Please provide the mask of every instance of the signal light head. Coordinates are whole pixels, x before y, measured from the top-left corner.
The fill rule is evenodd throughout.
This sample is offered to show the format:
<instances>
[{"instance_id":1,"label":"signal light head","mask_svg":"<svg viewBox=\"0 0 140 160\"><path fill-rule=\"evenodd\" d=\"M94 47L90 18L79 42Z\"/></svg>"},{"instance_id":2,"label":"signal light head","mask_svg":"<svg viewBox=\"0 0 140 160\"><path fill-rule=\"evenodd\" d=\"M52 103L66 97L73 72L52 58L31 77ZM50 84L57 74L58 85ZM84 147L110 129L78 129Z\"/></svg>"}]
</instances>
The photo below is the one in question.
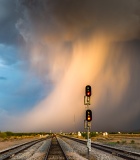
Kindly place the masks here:
<instances>
[{"instance_id":1,"label":"signal light head","mask_svg":"<svg viewBox=\"0 0 140 160\"><path fill-rule=\"evenodd\" d=\"M86 109L86 119L89 123L92 119L92 111L88 109L87 111Z\"/></svg>"},{"instance_id":2,"label":"signal light head","mask_svg":"<svg viewBox=\"0 0 140 160\"><path fill-rule=\"evenodd\" d=\"M85 89L85 92L86 96L90 97L91 95L91 86L87 85Z\"/></svg>"}]
</instances>

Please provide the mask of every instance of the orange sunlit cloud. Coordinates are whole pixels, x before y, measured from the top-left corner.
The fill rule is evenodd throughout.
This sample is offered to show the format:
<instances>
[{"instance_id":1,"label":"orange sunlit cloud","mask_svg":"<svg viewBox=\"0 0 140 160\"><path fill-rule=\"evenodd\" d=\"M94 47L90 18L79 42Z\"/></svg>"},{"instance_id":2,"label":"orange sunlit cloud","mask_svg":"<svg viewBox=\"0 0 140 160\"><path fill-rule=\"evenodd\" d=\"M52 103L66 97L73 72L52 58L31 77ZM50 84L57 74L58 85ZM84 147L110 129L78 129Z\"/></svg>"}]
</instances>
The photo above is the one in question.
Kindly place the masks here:
<instances>
[{"instance_id":1,"label":"orange sunlit cloud","mask_svg":"<svg viewBox=\"0 0 140 160\"><path fill-rule=\"evenodd\" d=\"M110 45L109 40L103 37L94 37L87 41L89 42L83 41L78 41L74 44L72 56L68 64L66 72L63 73L59 81L55 80L59 77L55 76L51 76L54 78L53 82L56 82L54 90L46 98L27 114L24 123L26 124L28 120L28 126L30 129L39 128L43 128L47 130L51 129L54 130L59 130L64 129L69 130L74 129L73 124L74 118L73 120L75 114L77 123L81 122L83 124L84 117L85 107L83 103L85 91L85 86L89 84L92 86L93 91L93 96L91 96L91 108L100 107L101 103L104 103L106 96L105 92L107 88L111 93L109 98L112 105L120 101L126 88L128 84L129 79L128 74L128 65L119 66L123 69L119 72L114 73L114 67L113 69L108 58L110 55L109 51ZM52 69L50 66L50 71L52 74L54 71L56 76L60 69L64 69L66 64L61 63L61 65L54 60ZM34 59L32 59L34 67L40 69L39 64L34 63ZM65 57L57 57L58 62L63 61ZM45 59L44 62L40 63L41 67L45 66ZM106 64L110 65L105 69L104 68ZM31 55L35 56L34 51ZM61 52L63 52L63 48L61 48ZM42 74L46 74L43 71ZM124 75L125 72L125 79Z\"/></svg>"}]
</instances>

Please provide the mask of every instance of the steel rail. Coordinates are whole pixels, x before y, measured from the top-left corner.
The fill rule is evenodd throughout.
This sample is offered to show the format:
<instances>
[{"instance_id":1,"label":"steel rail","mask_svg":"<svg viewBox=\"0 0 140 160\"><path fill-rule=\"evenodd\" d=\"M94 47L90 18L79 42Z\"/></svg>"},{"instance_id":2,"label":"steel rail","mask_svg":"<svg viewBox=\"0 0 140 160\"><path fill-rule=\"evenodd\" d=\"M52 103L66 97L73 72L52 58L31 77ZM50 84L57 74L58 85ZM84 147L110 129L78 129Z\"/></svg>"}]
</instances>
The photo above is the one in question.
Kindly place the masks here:
<instances>
[{"instance_id":1,"label":"steel rail","mask_svg":"<svg viewBox=\"0 0 140 160\"><path fill-rule=\"evenodd\" d=\"M36 144L37 143L38 143L45 140L47 138L43 138L43 139L36 140L28 142L25 143L11 148L10 149L6 149L6 150L0 152L0 160L5 160L10 158L21 152L26 149Z\"/></svg>"},{"instance_id":2,"label":"steel rail","mask_svg":"<svg viewBox=\"0 0 140 160\"><path fill-rule=\"evenodd\" d=\"M49 153L52 141L52 137L51 140L51 142L47 150L46 154L44 158L44 160L47 160L48 158Z\"/></svg>"},{"instance_id":3,"label":"steel rail","mask_svg":"<svg viewBox=\"0 0 140 160\"><path fill-rule=\"evenodd\" d=\"M139 153L135 153L133 152L120 149L104 145L98 144L92 142L91 145L91 147L98 149L111 154L115 156L123 158L127 160L140 160L140 155ZM87 141L82 140L75 138L62 135L64 136L62 137L65 137L69 139L73 140L77 142L79 142L86 145ZM62 136L61 134L60 136Z\"/></svg>"}]
</instances>

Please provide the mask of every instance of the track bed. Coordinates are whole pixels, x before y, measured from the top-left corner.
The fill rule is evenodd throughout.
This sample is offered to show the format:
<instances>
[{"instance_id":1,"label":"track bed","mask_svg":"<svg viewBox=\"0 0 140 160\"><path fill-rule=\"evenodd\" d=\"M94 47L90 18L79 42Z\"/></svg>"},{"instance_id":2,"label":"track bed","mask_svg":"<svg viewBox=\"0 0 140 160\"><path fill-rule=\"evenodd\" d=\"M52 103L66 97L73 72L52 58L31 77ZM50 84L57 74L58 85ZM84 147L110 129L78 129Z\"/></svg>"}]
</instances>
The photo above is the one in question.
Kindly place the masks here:
<instances>
[{"instance_id":1,"label":"track bed","mask_svg":"<svg viewBox=\"0 0 140 160\"><path fill-rule=\"evenodd\" d=\"M45 159L46 160L67 160L67 158L58 141L56 137L53 137L52 139L50 148L48 154Z\"/></svg>"}]
</instances>

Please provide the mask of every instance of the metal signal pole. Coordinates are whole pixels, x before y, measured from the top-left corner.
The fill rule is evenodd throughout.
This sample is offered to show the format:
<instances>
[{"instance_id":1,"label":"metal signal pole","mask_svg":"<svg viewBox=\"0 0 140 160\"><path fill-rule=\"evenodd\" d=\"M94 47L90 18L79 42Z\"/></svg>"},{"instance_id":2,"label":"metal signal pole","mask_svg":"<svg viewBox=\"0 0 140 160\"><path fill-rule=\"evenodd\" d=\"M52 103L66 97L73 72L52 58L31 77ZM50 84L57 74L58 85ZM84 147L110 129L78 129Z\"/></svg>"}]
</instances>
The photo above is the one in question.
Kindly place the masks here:
<instances>
[{"instance_id":1,"label":"metal signal pole","mask_svg":"<svg viewBox=\"0 0 140 160\"><path fill-rule=\"evenodd\" d=\"M90 130L91 126L92 116L92 112L89 108L90 102L91 90L91 86L87 85L85 88L85 93L86 95L84 97L84 104L87 105L86 114L86 120L84 120L85 125L84 123L84 125L87 130L87 157L89 160L89 157L91 149L91 139L89 137Z\"/></svg>"},{"instance_id":2,"label":"metal signal pole","mask_svg":"<svg viewBox=\"0 0 140 160\"><path fill-rule=\"evenodd\" d=\"M74 115L74 132L76 132L76 124L75 117L75 113Z\"/></svg>"}]
</instances>

